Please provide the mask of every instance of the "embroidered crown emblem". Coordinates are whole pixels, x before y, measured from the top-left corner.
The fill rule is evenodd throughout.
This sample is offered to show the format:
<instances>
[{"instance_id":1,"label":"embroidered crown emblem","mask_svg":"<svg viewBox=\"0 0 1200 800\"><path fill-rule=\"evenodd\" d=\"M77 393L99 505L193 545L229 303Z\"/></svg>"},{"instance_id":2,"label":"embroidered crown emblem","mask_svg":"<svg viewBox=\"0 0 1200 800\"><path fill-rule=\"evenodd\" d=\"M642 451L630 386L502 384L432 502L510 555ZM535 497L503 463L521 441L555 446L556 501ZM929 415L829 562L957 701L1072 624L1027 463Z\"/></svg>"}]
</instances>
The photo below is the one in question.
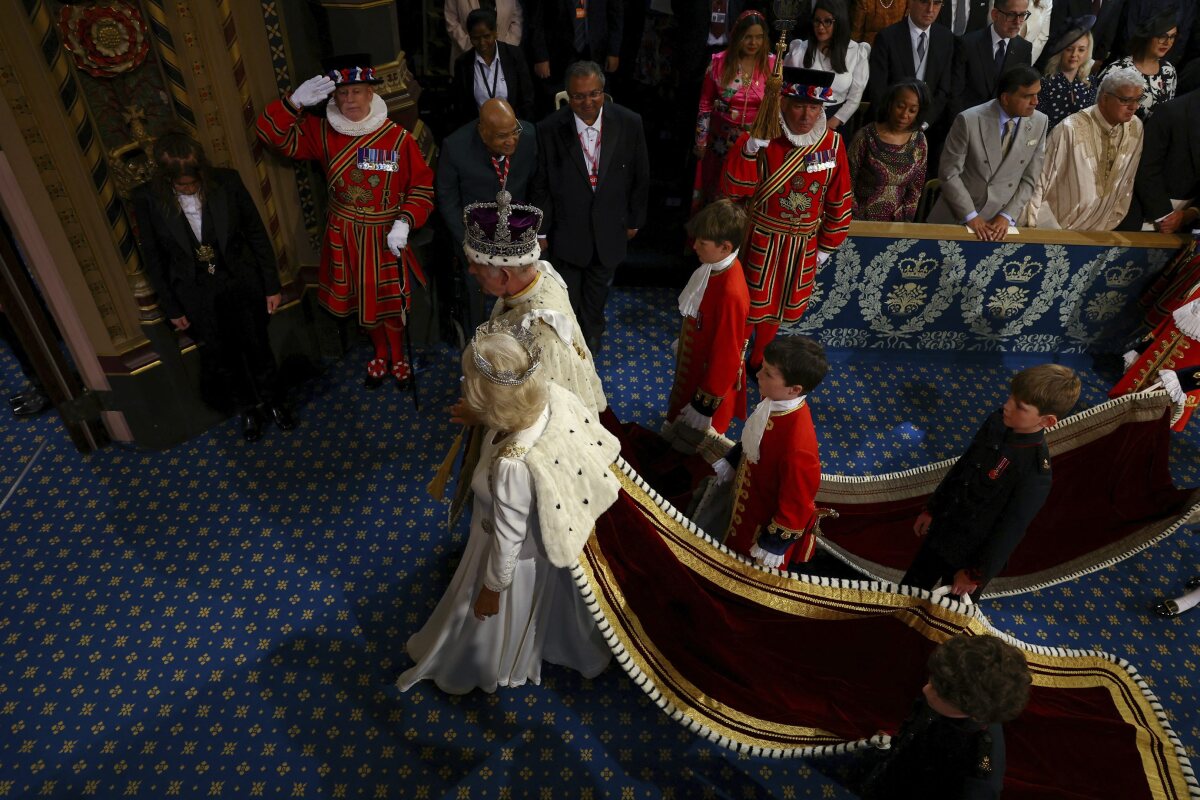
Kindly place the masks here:
<instances>
[{"instance_id":1,"label":"embroidered crown emblem","mask_svg":"<svg viewBox=\"0 0 1200 800\"><path fill-rule=\"evenodd\" d=\"M1021 262L1011 261L1004 265L1004 273L1007 281L1013 283L1027 283L1039 274L1042 270L1042 264L1038 262L1032 261L1031 257L1025 256Z\"/></svg>"},{"instance_id":2,"label":"embroidered crown emblem","mask_svg":"<svg viewBox=\"0 0 1200 800\"><path fill-rule=\"evenodd\" d=\"M1112 266L1105 271L1105 278L1108 286L1114 288L1125 288L1132 284L1135 279L1141 275L1141 269L1135 265L1133 261L1129 261L1121 266Z\"/></svg>"},{"instance_id":3,"label":"embroidered crown emblem","mask_svg":"<svg viewBox=\"0 0 1200 800\"><path fill-rule=\"evenodd\" d=\"M922 279L927 277L938 265L938 260L927 257L923 252L917 257L905 258L899 262L899 271L904 278L911 279Z\"/></svg>"}]
</instances>

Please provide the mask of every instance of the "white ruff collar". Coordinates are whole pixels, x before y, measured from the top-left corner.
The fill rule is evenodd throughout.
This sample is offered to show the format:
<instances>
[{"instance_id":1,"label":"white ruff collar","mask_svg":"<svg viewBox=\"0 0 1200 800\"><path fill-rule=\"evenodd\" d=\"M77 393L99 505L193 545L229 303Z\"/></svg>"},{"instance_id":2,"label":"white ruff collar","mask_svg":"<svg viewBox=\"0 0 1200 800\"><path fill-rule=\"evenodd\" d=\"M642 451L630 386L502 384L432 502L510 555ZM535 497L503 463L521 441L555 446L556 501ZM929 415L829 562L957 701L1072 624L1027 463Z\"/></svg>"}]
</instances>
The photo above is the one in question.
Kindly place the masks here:
<instances>
[{"instance_id":1,"label":"white ruff collar","mask_svg":"<svg viewBox=\"0 0 1200 800\"><path fill-rule=\"evenodd\" d=\"M333 96L329 98L326 111L328 123L338 132L344 135L357 137L374 133L388 121L386 102L377 94L373 96L370 113L360 121L354 122L345 117L338 109Z\"/></svg>"},{"instance_id":2,"label":"white ruff collar","mask_svg":"<svg viewBox=\"0 0 1200 800\"><path fill-rule=\"evenodd\" d=\"M740 439L745 457L749 459L750 463L758 463L760 456L760 447L762 438L772 413L777 412L789 411L797 408L806 400L806 394L792 399L779 401L763 399L757 406L744 425Z\"/></svg>"},{"instance_id":3,"label":"white ruff collar","mask_svg":"<svg viewBox=\"0 0 1200 800\"><path fill-rule=\"evenodd\" d=\"M679 298L679 311L683 317L696 317L711 274L719 273L729 267L737 257L739 251L735 248L729 256L719 262L703 264L694 271Z\"/></svg>"},{"instance_id":4,"label":"white ruff collar","mask_svg":"<svg viewBox=\"0 0 1200 800\"><path fill-rule=\"evenodd\" d=\"M1181 332L1191 339L1200 341L1200 298L1185 304L1174 311L1172 316L1175 324Z\"/></svg>"},{"instance_id":5,"label":"white ruff collar","mask_svg":"<svg viewBox=\"0 0 1200 800\"><path fill-rule=\"evenodd\" d=\"M827 123L823 112L819 120L809 132L804 134L794 134L787 126L781 110L779 116L782 133L794 147L808 147L821 141L827 130Z\"/></svg>"}]
</instances>

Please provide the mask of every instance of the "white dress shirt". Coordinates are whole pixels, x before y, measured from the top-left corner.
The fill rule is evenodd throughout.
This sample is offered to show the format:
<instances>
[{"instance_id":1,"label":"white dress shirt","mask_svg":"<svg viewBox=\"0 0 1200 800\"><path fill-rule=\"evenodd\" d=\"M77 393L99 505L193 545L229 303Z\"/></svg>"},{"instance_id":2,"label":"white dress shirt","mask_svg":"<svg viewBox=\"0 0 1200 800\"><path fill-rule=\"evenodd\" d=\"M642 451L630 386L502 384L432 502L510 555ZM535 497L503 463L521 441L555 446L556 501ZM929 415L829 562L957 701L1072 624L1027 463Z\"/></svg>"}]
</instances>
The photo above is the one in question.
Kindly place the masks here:
<instances>
[{"instance_id":1,"label":"white dress shirt","mask_svg":"<svg viewBox=\"0 0 1200 800\"><path fill-rule=\"evenodd\" d=\"M999 42L1003 41L1005 45L1005 57L1007 61L1008 51L1011 39L1000 37L995 30L994 26L989 25L988 31L989 30L991 41L991 54L994 61Z\"/></svg>"},{"instance_id":2,"label":"white dress shirt","mask_svg":"<svg viewBox=\"0 0 1200 800\"><path fill-rule=\"evenodd\" d=\"M489 99L494 97L508 100L507 84L500 61L498 47L490 66L485 63L482 57L477 52L473 67L474 71L474 79L473 83L476 105L480 106Z\"/></svg>"},{"instance_id":3,"label":"white dress shirt","mask_svg":"<svg viewBox=\"0 0 1200 800\"><path fill-rule=\"evenodd\" d=\"M930 28L922 29L915 24L910 16L906 16L910 33L913 63L916 67L915 76L918 80L925 81L926 68L928 61L931 42ZM923 59L918 55L918 45L923 32L925 36L925 54Z\"/></svg>"},{"instance_id":4,"label":"white dress shirt","mask_svg":"<svg viewBox=\"0 0 1200 800\"><path fill-rule=\"evenodd\" d=\"M191 194L176 193L182 211L190 226L197 241L202 241L202 205L200 193Z\"/></svg>"},{"instance_id":5,"label":"white dress shirt","mask_svg":"<svg viewBox=\"0 0 1200 800\"><path fill-rule=\"evenodd\" d=\"M590 126L586 125L577 115L574 116L576 129L584 155L585 165L590 174L594 172L598 174L600 155L600 150L602 146L602 129L603 107L602 105L600 111L594 123Z\"/></svg>"}]
</instances>

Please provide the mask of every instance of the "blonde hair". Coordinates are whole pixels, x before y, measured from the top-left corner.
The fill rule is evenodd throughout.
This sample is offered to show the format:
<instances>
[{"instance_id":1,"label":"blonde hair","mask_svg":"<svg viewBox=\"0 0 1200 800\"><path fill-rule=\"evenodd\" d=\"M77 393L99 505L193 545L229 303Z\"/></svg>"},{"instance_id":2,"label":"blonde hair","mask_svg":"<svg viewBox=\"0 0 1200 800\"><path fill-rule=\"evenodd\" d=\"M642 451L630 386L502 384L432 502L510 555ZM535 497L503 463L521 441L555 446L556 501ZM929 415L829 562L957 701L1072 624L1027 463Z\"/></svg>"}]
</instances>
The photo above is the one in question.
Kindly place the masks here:
<instances>
[{"instance_id":1,"label":"blonde hair","mask_svg":"<svg viewBox=\"0 0 1200 800\"><path fill-rule=\"evenodd\" d=\"M1013 377L1010 386L1013 397L1022 402L1036 407L1041 415L1052 415L1061 418L1067 414L1078 400L1081 389L1081 382L1077 374L1070 368L1056 364L1041 364L1023 370Z\"/></svg>"},{"instance_id":2,"label":"blonde hair","mask_svg":"<svg viewBox=\"0 0 1200 800\"><path fill-rule=\"evenodd\" d=\"M532 426L546 405L548 393L543 371L539 368L522 383L510 386L493 382L476 366L474 356L477 351L495 370L525 373L531 366L529 354L523 345L507 332L476 335L464 352L462 358L463 381L462 396L467 405L488 428L505 431L516 431Z\"/></svg>"},{"instance_id":3,"label":"blonde hair","mask_svg":"<svg viewBox=\"0 0 1200 800\"><path fill-rule=\"evenodd\" d=\"M1077 71L1077 80L1087 80L1094 65L1093 56L1093 50L1094 40L1090 31L1081 34L1078 38L1066 45L1071 46L1080 38L1086 37L1088 41L1084 59ZM1049 58L1046 64L1043 74L1048 77L1059 73L1062 51L1060 51Z\"/></svg>"}]
</instances>

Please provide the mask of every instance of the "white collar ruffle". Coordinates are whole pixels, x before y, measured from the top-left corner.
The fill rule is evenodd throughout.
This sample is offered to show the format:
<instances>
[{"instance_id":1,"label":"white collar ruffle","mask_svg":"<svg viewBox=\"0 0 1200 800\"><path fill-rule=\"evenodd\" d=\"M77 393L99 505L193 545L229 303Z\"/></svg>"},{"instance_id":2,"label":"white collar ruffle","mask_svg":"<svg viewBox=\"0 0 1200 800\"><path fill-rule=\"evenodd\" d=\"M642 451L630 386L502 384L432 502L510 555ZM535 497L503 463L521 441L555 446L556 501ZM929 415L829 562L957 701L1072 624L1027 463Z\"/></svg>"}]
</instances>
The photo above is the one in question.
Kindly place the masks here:
<instances>
[{"instance_id":1,"label":"white collar ruffle","mask_svg":"<svg viewBox=\"0 0 1200 800\"><path fill-rule=\"evenodd\" d=\"M711 274L718 274L728 268L738 256L738 250L734 249L729 256L719 262L702 264L692 274L679 297L678 304L681 315L685 317L696 317Z\"/></svg>"},{"instance_id":2,"label":"white collar ruffle","mask_svg":"<svg viewBox=\"0 0 1200 800\"><path fill-rule=\"evenodd\" d=\"M1180 307L1173 312L1173 320L1178 329L1185 335L1194 340L1200 341L1200 297Z\"/></svg>"},{"instance_id":3,"label":"white collar ruffle","mask_svg":"<svg viewBox=\"0 0 1200 800\"><path fill-rule=\"evenodd\" d=\"M338 109L332 94L328 101L326 111L328 122L337 132L347 136L362 136L374 133L388 121L386 102L376 93L372 99L371 109L369 114L363 119L357 122L349 120Z\"/></svg>"},{"instance_id":4,"label":"white collar ruffle","mask_svg":"<svg viewBox=\"0 0 1200 800\"><path fill-rule=\"evenodd\" d=\"M745 423L740 439L745 457L749 459L750 463L759 463L761 441L772 413L795 410L806 400L806 394L795 398L780 401L765 399L760 402Z\"/></svg>"},{"instance_id":5,"label":"white collar ruffle","mask_svg":"<svg viewBox=\"0 0 1200 800\"><path fill-rule=\"evenodd\" d=\"M779 116L783 136L795 147L806 147L819 143L827 131L827 122L823 113L814 126L807 134L796 134L790 131L785 121L781 110Z\"/></svg>"}]
</instances>

